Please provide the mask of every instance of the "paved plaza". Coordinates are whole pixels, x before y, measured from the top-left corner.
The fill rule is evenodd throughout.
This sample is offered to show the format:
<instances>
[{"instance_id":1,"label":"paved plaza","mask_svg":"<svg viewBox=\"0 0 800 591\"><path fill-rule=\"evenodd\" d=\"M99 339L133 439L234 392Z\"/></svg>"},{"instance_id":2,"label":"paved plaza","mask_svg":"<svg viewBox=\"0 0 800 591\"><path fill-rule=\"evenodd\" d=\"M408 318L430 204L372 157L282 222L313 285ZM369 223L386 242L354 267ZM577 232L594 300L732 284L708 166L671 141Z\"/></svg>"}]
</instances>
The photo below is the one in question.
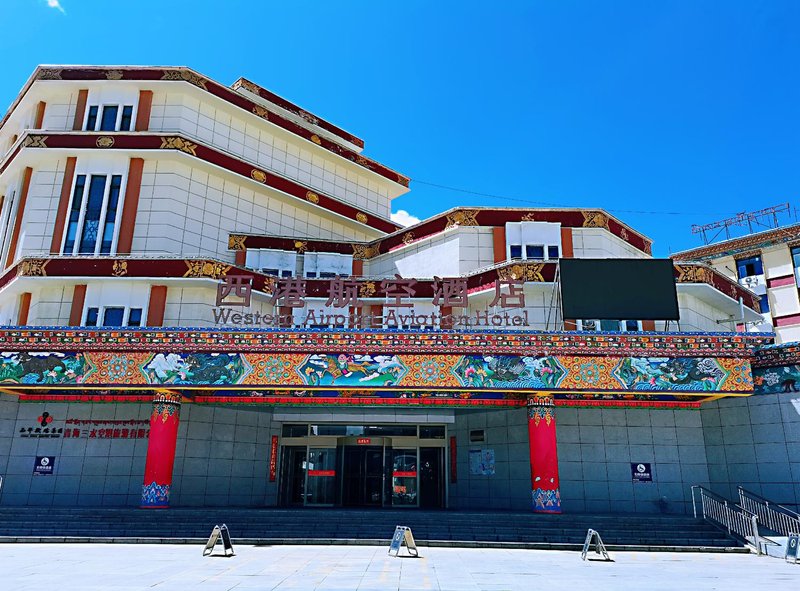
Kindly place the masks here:
<instances>
[{"instance_id":1,"label":"paved plaza","mask_svg":"<svg viewBox=\"0 0 800 591\"><path fill-rule=\"evenodd\" d=\"M796 589L800 576L800 565L790 565L778 559L738 554L612 552L613 563L581 561L579 552L488 549L420 548L421 558L387 556L388 546L235 546L236 556L228 558L220 556L202 557L202 545L48 544L0 544L0 589L19 591L48 589L89 591L178 590L207 591L240 590L451 590L455 591L557 589L617 590L626 588L653 591L662 589L701 590Z\"/></svg>"}]
</instances>

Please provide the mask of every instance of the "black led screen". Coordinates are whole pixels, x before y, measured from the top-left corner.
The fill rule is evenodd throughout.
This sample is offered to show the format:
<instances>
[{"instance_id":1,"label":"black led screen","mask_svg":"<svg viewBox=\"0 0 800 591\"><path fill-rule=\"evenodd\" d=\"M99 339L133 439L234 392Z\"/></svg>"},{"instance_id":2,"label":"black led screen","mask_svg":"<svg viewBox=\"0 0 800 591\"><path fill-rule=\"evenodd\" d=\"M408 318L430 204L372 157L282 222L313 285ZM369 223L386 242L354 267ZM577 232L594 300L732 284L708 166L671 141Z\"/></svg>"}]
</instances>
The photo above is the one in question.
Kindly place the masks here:
<instances>
[{"instance_id":1,"label":"black led screen","mask_svg":"<svg viewBox=\"0 0 800 591\"><path fill-rule=\"evenodd\" d=\"M679 320L679 314L675 281L673 273L673 261L669 259L560 259L560 278L564 319L655 320Z\"/></svg>"}]
</instances>

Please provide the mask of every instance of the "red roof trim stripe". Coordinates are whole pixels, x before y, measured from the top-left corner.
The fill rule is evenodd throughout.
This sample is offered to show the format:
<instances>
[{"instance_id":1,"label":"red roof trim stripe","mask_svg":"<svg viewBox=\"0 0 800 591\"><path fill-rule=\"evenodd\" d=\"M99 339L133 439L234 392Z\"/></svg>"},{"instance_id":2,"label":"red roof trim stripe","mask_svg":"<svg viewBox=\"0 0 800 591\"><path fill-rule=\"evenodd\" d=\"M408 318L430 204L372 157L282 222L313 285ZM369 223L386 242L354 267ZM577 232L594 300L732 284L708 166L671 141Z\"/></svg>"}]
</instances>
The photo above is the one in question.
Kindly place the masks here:
<instances>
[{"instance_id":1,"label":"red roof trim stripe","mask_svg":"<svg viewBox=\"0 0 800 591\"><path fill-rule=\"evenodd\" d=\"M38 68L32 78L22 90L18 98L0 122L0 129L34 81L41 80L61 80L74 81L109 80L168 81L187 82L221 99L254 115L257 107L262 107L233 89L216 82L187 68L180 67L174 68L84 67L71 67L58 66L51 68ZM409 187L409 178L373 160L325 138L321 138L309 130L271 111L264 119L289 132L312 142L325 149L404 187Z\"/></svg>"}]
</instances>

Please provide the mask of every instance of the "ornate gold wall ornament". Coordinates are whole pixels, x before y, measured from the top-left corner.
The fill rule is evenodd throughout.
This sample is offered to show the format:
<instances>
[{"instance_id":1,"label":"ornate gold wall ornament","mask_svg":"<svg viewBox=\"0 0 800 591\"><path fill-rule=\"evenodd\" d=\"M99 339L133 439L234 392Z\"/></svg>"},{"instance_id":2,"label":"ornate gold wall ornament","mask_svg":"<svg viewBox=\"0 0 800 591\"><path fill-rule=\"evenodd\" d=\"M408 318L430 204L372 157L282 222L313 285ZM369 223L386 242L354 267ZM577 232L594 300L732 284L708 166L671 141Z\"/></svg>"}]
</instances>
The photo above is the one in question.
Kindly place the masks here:
<instances>
[{"instance_id":1,"label":"ornate gold wall ornament","mask_svg":"<svg viewBox=\"0 0 800 591\"><path fill-rule=\"evenodd\" d=\"M266 120L269 120L269 113L268 109L258 105L253 106L253 113L262 118Z\"/></svg>"},{"instance_id":2,"label":"ornate gold wall ornament","mask_svg":"<svg viewBox=\"0 0 800 591\"><path fill-rule=\"evenodd\" d=\"M228 249L237 251L246 250L246 244L245 246L246 237L245 235L231 234L230 233L228 241Z\"/></svg>"},{"instance_id":3,"label":"ornate gold wall ornament","mask_svg":"<svg viewBox=\"0 0 800 591\"><path fill-rule=\"evenodd\" d=\"M360 243L352 245L354 251L353 258L359 260L367 260L373 258L379 254L380 250L380 242L373 245Z\"/></svg>"},{"instance_id":4,"label":"ornate gold wall ornament","mask_svg":"<svg viewBox=\"0 0 800 591\"><path fill-rule=\"evenodd\" d=\"M369 168L371 168L371 164L369 160L363 156L360 155L360 154L356 154L358 155L355 155L355 162L360 165Z\"/></svg>"},{"instance_id":5,"label":"ornate gold wall ornament","mask_svg":"<svg viewBox=\"0 0 800 591\"><path fill-rule=\"evenodd\" d=\"M457 210L447 215L447 221L445 229L448 229L459 226L478 226L479 224L476 217L479 212L478 210Z\"/></svg>"},{"instance_id":6,"label":"ornate gold wall ornament","mask_svg":"<svg viewBox=\"0 0 800 591\"><path fill-rule=\"evenodd\" d=\"M257 169L253 169L251 172L251 178L256 181L261 183L265 183L267 179L267 175L264 171Z\"/></svg>"},{"instance_id":7,"label":"ornate gold wall ornament","mask_svg":"<svg viewBox=\"0 0 800 591\"><path fill-rule=\"evenodd\" d=\"M690 265L674 265L678 272L677 282L682 283L706 283L711 284L713 275L713 272L709 269L705 267Z\"/></svg>"},{"instance_id":8,"label":"ornate gold wall ornament","mask_svg":"<svg viewBox=\"0 0 800 591\"><path fill-rule=\"evenodd\" d=\"M176 149L192 155L197 156L196 152L197 144L189 142L180 137L161 137L162 143L159 149Z\"/></svg>"},{"instance_id":9,"label":"ornate gold wall ornament","mask_svg":"<svg viewBox=\"0 0 800 591\"><path fill-rule=\"evenodd\" d=\"M43 277L46 276L45 268L49 260L47 259L26 259L21 261L16 272L18 276L27 276L34 277L39 276Z\"/></svg>"},{"instance_id":10,"label":"ornate gold wall ornament","mask_svg":"<svg viewBox=\"0 0 800 591\"><path fill-rule=\"evenodd\" d=\"M23 140L22 147L43 148L47 148L46 141L48 138L48 136L40 135L29 135Z\"/></svg>"},{"instance_id":11,"label":"ornate gold wall ornament","mask_svg":"<svg viewBox=\"0 0 800 591\"><path fill-rule=\"evenodd\" d=\"M40 80L62 80L61 73L62 75L62 69L49 69L45 68L39 71L38 78Z\"/></svg>"},{"instance_id":12,"label":"ornate gold wall ornament","mask_svg":"<svg viewBox=\"0 0 800 591\"><path fill-rule=\"evenodd\" d=\"M626 241L630 240L629 239L629 234L625 228L623 226L620 231L620 238Z\"/></svg>"},{"instance_id":13,"label":"ornate gold wall ornament","mask_svg":"<svg viewBox=\"0 0 800 591\"><path fill-rule=\"evenodd\" d=\"M371 281L363 282L359 287L359 297L364 298L372 297L375 294L376 290L375 282Z\"/></svg>"},{"instance_id":14,"label":"ornate gold wall ornament","mask_svg":"<svg viewBox=\"0 0 800 591\"><path fill-rule=\"evenodd\" d=\"M217 261L201 260L184 260L187 267L187 271L183 277L201 278L206 277L213 279L219 279L225 276L232 267Z\"/></svg>"},{"instance_id":15,"label":"ornate gold wall ornament","mask_svg":"<svg viewBox=\"0 0 800 591\"><path fill-rule=\"evenodd\" d=\"M312 191L308 191L306 195L306 199L310 202L316 204L320 203L319 202L319 195Z\"/></svg>"},{"instance_id":16,"label":"ornate gold wall ornament","mask_svg":"<svg viewBox=\"0 0 800 591\"><path fill-rule=\"evenodd\" d=\"M297 251L297 252L302 254L302 253L306 252L307 248L308 245L306 241L302 241L296 240L294 243L294 247Z\"/></svg>"},{"instance_id":17,"label":"ornate gold wall ornament","mask_svg":"<svg viewBox=\"0 0 800 591\"><path fill-rule=\"evenodd\" d=\"M398 183L405 187L409 187L410 180L409 178L403 175L398 173L397 176Z\"/></svg>"},{"instance_id":18,"label":"ornate gold wall ornament","mask_svg":"<svg viewBox=\"0 0 800 591\"><path fill-rule=\"evenodd\" d=\"M106 78L109 80L121 80L123 77L123 71L118 69L106 70Z\"/></svg>"},{"instance_id":19,"label":"ornate gold wall ornament","mask_svg":"<svg viewBox=\"0 0 800 591\"><path fill-rule=\"evenodd\" d=\"M107 136L102 136L97 138L96 142L97 148L109 148L113 146L115 141L113 137Z\"/></svg>"},{"instance_id":20,"label":"ornate gold wall ornament","mask_svg":"<svg viewBox=\"0 0 800 591\"><path fill-rule=\"evenodd\" d=\"M645 241L644 244L644 252L649 255L652 255L652 243L649 241Z\"/></svg>"},{"instance_id":21,"label":"ornate gold wall ornament","mask_svg":"<svg viewBox=\"0 0 800 591\"><path fill-rule=\"evenodd\" d=\"M403 235L402 240L403 244L410 244L414 239L414 233L412 232L407 232Z\"/></svg>"},{"instance_id":22,"label":"ornate gold wall ornament","mask_svg":"<svg viewBox=\"0 0 800 591\"><path fill-rule=\"evenodd\" d=\"M161 80L174 81L178 81L182 80L188 82L205 90L207 90L206 79L195 73L187 70L166 70L162 76Z\"/></svg>"},{"instance_id":23,"label":"ornate gold wall ornament","mask_svg":"<svg viewBox=\"0 0 800 591\"><path fill-rule=\"evenodd\" d=\"M357 221L363 224L365 224L369 221L367 215L361 212L358 212L355 217Z\"/></svg>"},{"instance_id":24,"label":"ornate gold wall ornament","mask_svg":"<svg viewBox=\"0 0 800 591\"><path fill-rule=\"evenodd\" d=\"M314 134L308 139L314 143L318 145L322 145L322 141L318 135Z\"/></svg>"},{"instance_id":25,"label":"ornate gold wall ornament","mask_svg":"<svg viewBox=\"0 0 800 591\"><path fill-rule=\"evenodd\" d=\"M519 280L535 282L544 282L545 280L542 274L544 267L544 263L532 263L530 264L525 263L521 264L515 264L508 267L504 267L497 270L498 278L502 280Z\"/></svg>"},{"instance_id":26,"label":"ornate gold wall ornament","mask_svg":"<svg viewBox=\"0 0 800 591\"><path fill-rule=\"evenodd\" d=\"M603 228L608 229L608 216L602 212L596 211L581 211L584 218L583 227L596 228Z\"/></svg>"},{"instance_id":27,"label":"ornate gold wall ornament","mask_svg":"<svg viewBox=\"0 0 800 591\"><path fill-rule=\"evenodd\" d=\"M119 277L124 276L128 274L127 261L117 260L113 264L112 271L113 275Z\"/></svg>"},{"instance_id":28,"label":"ornate gold wall ornament","mask_svg":"<svg viewBox=\"0 0 800 591\"><path fill-rule=\"evenodd\" d=\"M528 222L536 221L534 212L530 212L522 216L521 221L530 221Z\"/></svg>"}]
</instances>

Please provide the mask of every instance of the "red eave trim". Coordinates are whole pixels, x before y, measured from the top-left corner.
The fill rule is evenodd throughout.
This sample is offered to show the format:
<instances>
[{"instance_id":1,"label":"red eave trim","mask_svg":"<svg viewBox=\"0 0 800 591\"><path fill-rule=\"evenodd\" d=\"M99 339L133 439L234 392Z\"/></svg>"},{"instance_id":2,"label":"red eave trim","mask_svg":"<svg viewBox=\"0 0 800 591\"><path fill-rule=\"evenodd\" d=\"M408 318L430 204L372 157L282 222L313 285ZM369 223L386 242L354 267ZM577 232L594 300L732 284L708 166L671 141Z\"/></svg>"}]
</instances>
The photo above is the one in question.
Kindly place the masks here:
<instances>
[{"instance_id":1,"label":"red eave trim","mask_svg":"<svg viewBox=\"0 0 800 591\"><path fill-rule=\"evenodd\" d=\"M241 88L255 94L271 103L304 119L310 123L328 131L337 136L361 148L364 148L364 141L360 138L305 110L293 103L241 76L231 87L234 91Z\"/></svg>"},{"instance_id":2,"label":"red eave trim","mask_svg":"<svg viewBox=\"0 0 800 591\"><path fill-rule=\"evenodd\" d=\"M155 150L174 150L222 168L243 177L267 186L303 201L327 210L379 231L388 233L396 231L400 226L391 221L360 210L335 198L263 169L200 143L196 140L177 135L161 135L138 133L89 133L58 132L45 135L28 134L21 145L28 149L52 149ZM18 150L6 164L17 155Z\"/></svg>"},{"instance_id":3,"label":"red eave trim","mask_svg":"<svg viewBox=\"0 0 800 591\"><path fill-rule=\"evenodd\" d=\"M23 96L37 80L59 80L72 81L105 80L164 81L187 82L221 99L250 113L254 114L295 135L310 141L323 148L404 187L409 187L409 178L373 160L325 138L321 138L309 130L272 112L261 114L263 107L234 90L184 67L173 68L155 67L72 67L57 66L46 68L38 68L0 123L0 130Z\"/></svg>"},{"instance_id":4,"label":"red eave trim","mask_svg":"<svg viewBox=\"0 0 800 591\"><path fill-rule=\"evenodd\" d=\"M532 215L536 221L554 222L569 228L591 228L597 226L587 225L587 219L600 212L595 210L555 209L542 210L538 209L525 210L517 209L474 209L463 207L439 214L414 226L397 230L391 234L363 244L373 250L373 255L382 254L442 233L446 230L457 225L461 227L475 226L488 227L498 227L510 222L528 221ZM612 218L608 217L607 231L643 252L650 254L651 248L650 240L628 228ZM294 239L279 237L235 234L244 237L245 248L266 248L293 249L285 247ZM321 240L304 240L310 252L349 252L346 247Z\"/></svg>"}]
</instances>

